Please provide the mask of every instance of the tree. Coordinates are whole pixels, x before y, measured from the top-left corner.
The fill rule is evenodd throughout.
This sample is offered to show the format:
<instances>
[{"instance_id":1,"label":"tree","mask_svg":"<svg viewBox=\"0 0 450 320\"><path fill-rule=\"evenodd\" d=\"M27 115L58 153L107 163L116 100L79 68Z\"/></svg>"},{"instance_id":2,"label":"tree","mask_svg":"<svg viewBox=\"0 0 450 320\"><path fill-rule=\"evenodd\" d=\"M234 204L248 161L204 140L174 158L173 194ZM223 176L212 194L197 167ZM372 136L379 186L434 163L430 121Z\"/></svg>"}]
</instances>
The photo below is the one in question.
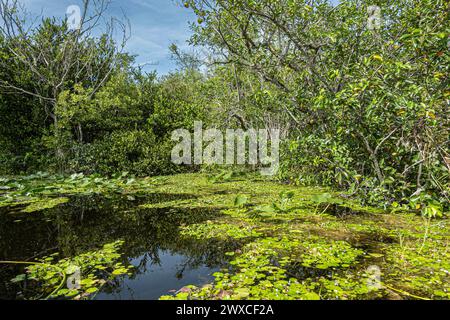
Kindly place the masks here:
<instances>
[{"instance_id":1,"label":"tree","mask_svg":"<svg viewBox=\"0 0 450 320\"><path fill-rule=\"evenodd\" d=\"M60 147L62 135L59 127L60 113L65 112L59 109L58 102L59 95L64 91L73 90L78 86L89 88L92 97L105 83L109 79L119 60L119 54L123 47L127 38L125 25L116 19L112 19L106 23L106 32L95 39L94 34L99 28L108 6L108 2L104 0L83 0L83 10L80 20L79 28L70 31L67 19L60 21L54 18L43 18L39 25L27 25L27 12L19 4L18 0L0 0L0 34L2 58L0 62L1 68L5 70L13 70L12 77L0 79L0 87L5 92L14 92L36 98L43 107L43 113L52 119L57 157L64 158L64 152ZM117 29L122 33L122 41L118 46L114 40L114 35ZM81 124L78 128L79 136L82 136Z\"/></svg>"},{"instance_id":2,"label":"tree","mask_svg":"<svg viewBox=\"0 0 450 320\"><path fill-rule=\"evenodd\" d=\"M369 27L369 5L359 0L344 0L335 5L325 0L264 0L260 1L246 0L192 0L185 3L199 16L198 23L193 26L194 36L190 39L193 44L209 48L217 65L235 66L272 85L269 91L272 96L279 96L284 103L279 106L279 111L290 117L282 126L291 127L290 152L295 152L297 156L287 155L288 168L298 168L302 173L317 178L315 182L335 184L373 193L373 202L392 201L392 193L404 198L427 191L448 200L450 177L446 161L449 156L448 130L450 126L448 82L449 57L448 52L448 2L442 1L377 1L371 5L378 5L381 9L383 23L375 29ZM263 112L269 112L270 108L267 104Z\"/></svg>"}]
</instances>

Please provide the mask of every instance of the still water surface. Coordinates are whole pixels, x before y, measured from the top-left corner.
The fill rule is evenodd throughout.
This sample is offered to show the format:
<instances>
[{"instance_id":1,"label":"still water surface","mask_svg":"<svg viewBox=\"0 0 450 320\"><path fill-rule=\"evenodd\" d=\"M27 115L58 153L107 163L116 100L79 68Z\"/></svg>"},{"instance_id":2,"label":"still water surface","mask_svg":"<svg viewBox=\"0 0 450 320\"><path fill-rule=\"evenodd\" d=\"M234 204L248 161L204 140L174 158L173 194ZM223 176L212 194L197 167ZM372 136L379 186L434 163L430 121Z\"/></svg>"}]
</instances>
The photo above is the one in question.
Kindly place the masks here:
<instances>
[{"instance_id":1,"label":"still water surface","mask_svg":"<svg viewBox=\"0 0 450 320\"><path fill-rule=\"evenodd\" d=\"M202 242L180 238L179 227L188 224L199 223L213 218L219 214L216 210L201 208L184 209L180 208L143 208L143 204L159 203L183 199L194 198L194 196L170 194L154 194L140 197L105 196L95 195L71 197L69 202L54 208L31 213L21 213L22 207L12 207L0 208L0 260L34 261L38 258L57 252L63 257L71 257L84 252L101 248L106 243L110 243L120 239L125 241L121 251L124 255L124 261L135 266L134 275L108 285L97 295L95 299L157 299L162 295L169 294L189 284L202 285L212 281L212 274L225 265L224 252L235 249L236 243ZM22 267L0 265L0 299L21 299L20 289L9 281L23 271Z\"/></svg>"}]
</instances>

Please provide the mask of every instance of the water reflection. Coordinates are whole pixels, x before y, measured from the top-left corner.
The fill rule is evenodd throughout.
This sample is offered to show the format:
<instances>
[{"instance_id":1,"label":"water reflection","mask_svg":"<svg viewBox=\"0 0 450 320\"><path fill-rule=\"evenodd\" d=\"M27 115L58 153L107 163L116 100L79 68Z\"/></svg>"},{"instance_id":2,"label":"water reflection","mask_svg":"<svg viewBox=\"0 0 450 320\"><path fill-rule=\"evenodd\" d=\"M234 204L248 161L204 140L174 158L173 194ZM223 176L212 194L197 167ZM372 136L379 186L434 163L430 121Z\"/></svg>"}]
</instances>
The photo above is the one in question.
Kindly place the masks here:
<instances>
[{"instance_id":1,"label":"water reflection","mask_svg":"<svg viewBox=\"0 0 450 320\"><path fill-rule=\"evenodd\" d=\"M69 202L52 209L24 214L12 209L0 208L0 260L12 260L29 261L58 251L61 257L71 257L87 251L101 248L103 244L121 239L125 241L122 251L126 261L136 266L134 275L105 287L96 298L103 299L155 299L171 290L176 290L187 284L202 284L210 282L212 273L224 265L224 252L237 248L239 243L226 243L214 241L203 242L181 239L179 235L179 227L212 219L220 214L217 210L209 208L143 208L142 204L166 202L181 199L195 198L189 195L154 194L138 197L110 196L84 196L72 197ZM0 266L0 298L14 299L19 297L16 287L8 281L22 270L9 266Z\"/></svg>"},{"instance_id":2,"label":"water reflection","mask_svg":"<svg viewBox=\"0 0 450 320\"><path fill-rule=\"evenodd\" d=\"M191 265L184 255L174 254L169 251L160 251L158 254L158 263L144 256L136 259L132 259L131 263L135 266L139 266L140 272L124 281L117 281L114 285L110 286L97 295L95 299L115 299L119 300L128 299L136 300L145 299L157 299L163 294L168 294L174 292L183 287L194 283L199 285L208 283L213 281L212 273L220 269L200 264Z\"/></svg>"}]
</instances>

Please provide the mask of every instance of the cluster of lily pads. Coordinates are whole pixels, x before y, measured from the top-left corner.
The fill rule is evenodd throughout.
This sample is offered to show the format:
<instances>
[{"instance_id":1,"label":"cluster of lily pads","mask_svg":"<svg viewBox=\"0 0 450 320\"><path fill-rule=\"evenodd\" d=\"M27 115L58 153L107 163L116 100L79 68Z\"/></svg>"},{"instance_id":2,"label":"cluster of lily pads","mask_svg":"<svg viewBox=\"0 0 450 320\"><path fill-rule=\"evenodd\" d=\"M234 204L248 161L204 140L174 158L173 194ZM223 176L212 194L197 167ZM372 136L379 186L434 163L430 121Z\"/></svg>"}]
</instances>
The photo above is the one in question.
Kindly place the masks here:
<instances>
[{"instance_id":1,"label":"cluster of lily pads","mask_svg":"<svg viewBox=\"0 0 450 320\"><path fill-rule=\"evenodd\" d=\"M215 282L201 286L186 286L173 295L165 295L161 299L355 299L450 299L448 275L450 269L448 265L448 241L449 228L446 220L441 220L427 232L424 220L413 212L390 213L380 209L363 207L354 202L327 191L299 188L297 193L289 187L263 182L248 185L244 182L227 181L220 184L223 189L240 186L239 194L228 198L228 208L222 211L223 217L205 223L181 227L181 234L199 240L231 238L244 241L245 245L240 249L226 254L229 258L229 267L214 274ZM336 206L354 213L345 219L338 215L329 214ZM434 250L433 262L426 249L421 252L420 248L422 243ZM406 242L412 245L407 255L401 254ZM373 269L379 272L374 279ZM267 198L272 200L267 204Z\"/></svg>"},{"instance_id":2,"label":"cluster of lily pads","mask_svg":"<svg viewBox=\"0 0 450 320\"><path fill-rule=\"evenodd\" d=\"M341 268L346 268L357 262L358 257L364 253L360 250L355 249L345 242L335 241L328 243L314 237L305 242L294 238L261 237L254 241L249 243L239 250L225 254L231 257L230 268L214 274L215 282L202 287L188 286L173 296L164 296L160 299L261 299L280 300L303 299L310 300L322 298L319 288L320 282L311 281L312 279L329 280L329 277L322 277L328 272L332 272ZM303 279L297 272L307 272Z\"/></svg>"},{"instance_id":3,"label":"cluster of lily pads","mask_svg":"<svg viewBox=\"0 0 450 320\"><path fill-rule=\"evenodd\" d=\"M164 203L141 204L140 208L216 208L221 214L203 223L184 224L179 226L180 236L190 241L206 242L212 239L219 241L234 240L240 248L226 253L227 267L214 274L214 281L210 284L183 287L175 294L162 296L161 299L371 299L375 298L402 299L450 299L449 226L446 216L422 217L414 212L399 211L394 208L391 212L373 208L362 207L353 201L322 188L306 188L284 185L260 179L233 180L232 176L226 174L212 179L202 175L181 175L169 177L141 179L122 174L109 179L93 176L74 175L70 177L39 175L33 177L0 179L0 206L26 205L22 210L32 212L66 203L68 195L96 193L121 193L133 198L135 194L153 192L187 196ZM131 270L119 261L120 242L74 258L57 261L56 257L49 257L28 267L27 272L13 280L19 282L31 279L40 283L43 289L40 297L66 297L80 299L92 297L105 283L117 276L126 276ZM70 267L76 260L82 271L81 288L75 291L60 285L62 279L73 271ZM375 285L370 285L374 280L369 271L374 265L380 272ZM350 215L344 218L332 211L341 208L351 211Z\"/></svg>"},{"instance_id":4,"label":"cluster of lily pads","mask_svg":"<svg viewBox=\"0 0 450 320\"><path fill-rule=\"evenodd\" d=\"M0 178L0 207L19 205L28 205L21 211L30 213L41 210L52 208L69 201L68 197L72 195L107 194L124 194L151 191L153 179L137 179L125 172L110 178L102 177L98 175L85 176L84 174L74 174L68 177L60 175L50 175L46 173L38 173L33 175L22 177L6 177Z\"/></svg>"},{"instance_id":5,"label":"cluster of lily pads","mask_svg":"<svg viewBox=\"0 0 450 320\"><path fill-rule=\"evenodd\" d=\"M67 298L76 300L91 299L99 290L110 281L120 276L131 275L133 266L125 265L120 261L121 257L119 252L124 241L117 241L113 243L105 244L102 249L88 252L82 254L71 258L67 258L58 260L58 253L40 259L36 262L29 263L24 274L20 274L11 281L15 283L34 287L33 296L23 298L28 299L46 299ZM2 263L14 264L17 263L26 264L26 262L15 262L11 261Z\"/></svg>"}]
</instances>

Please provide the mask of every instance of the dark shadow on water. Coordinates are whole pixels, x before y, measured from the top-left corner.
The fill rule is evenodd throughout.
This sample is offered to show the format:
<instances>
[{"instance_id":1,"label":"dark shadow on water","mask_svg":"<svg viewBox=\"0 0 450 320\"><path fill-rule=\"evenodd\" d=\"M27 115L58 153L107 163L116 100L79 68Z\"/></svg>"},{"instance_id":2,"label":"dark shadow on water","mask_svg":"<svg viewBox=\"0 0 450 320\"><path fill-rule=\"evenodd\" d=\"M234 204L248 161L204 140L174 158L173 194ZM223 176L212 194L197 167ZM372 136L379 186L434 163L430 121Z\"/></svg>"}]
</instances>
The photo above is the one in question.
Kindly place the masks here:
<instances>
[{"instance_id":1,"label":"dark shadow on water","mask_svg":"<svg viewBox=\"0 0 450 320\"><path fill-rule=\"evenodd\" d=\"M331 268L323 269L312 267L307 267L303 266L299 263L293 263L285 268L286 272L289 276L301 281L308 279L315 279L323 277L327 278L331 278L333 274L333 270Z\"/></svg>"},{"instance_id":2,"label":"dark shadow on water","mask_svg":"<svg viewBox=\"0 0 450 320\"><path fill-rule=\"evenodd\" d=\"M0 260L31 261L43 256L58 252L61 258L75 256L87 251L99 249L105 244L119 240L125 240L121 251L124 253L124 261L136 266L134 275L105 288L97 297L101 299L155 299L171 290L176 290L187 284L195 284L200 285L211 281L211 275L225 264L224 253L237 248L242 244L233 242L226 243L214 241L202 242L181 238L179 234L179 226L199 223L219 217L219 210L210 208L145 208L140 205L195 198L195 196L171 194L152 194L144 196L104 196L96 195L71 197L69 202L51 209L30 213L18 213L16 209L12 215L9 208L0 209ZM15 267L0 265L0 298L13 299L19 298L17 288L9 280L22 271Z\"/></svg>"},{"instance_id":3,"label":"dark shadow on water","mask_svg":"<svg viewBox=\"0 0 450 320\"><path fill-rule=\"evenodd\" d=\"M368 212L361 210L355 210L349 207L341 205L333 204L327 205L329 204L325 204L321 206L326 208L323 212L324 213L342 219L346 219L351 218L355 216L367 216L372 214Z\"/></svg>"},{"instance_id":4,"label":"dark shadow on water","mask_svg":"<svg viewBox=\"0 0 450 320\"><path fill-rule=\"evenodd\" d=\"M396 238L386 235L381 232L359 232L350 238L348 242L354 247L363 250L368 253L378 253L382 252L382 246L397 243L399 242Z\"/></svg>"}]
</instances>

